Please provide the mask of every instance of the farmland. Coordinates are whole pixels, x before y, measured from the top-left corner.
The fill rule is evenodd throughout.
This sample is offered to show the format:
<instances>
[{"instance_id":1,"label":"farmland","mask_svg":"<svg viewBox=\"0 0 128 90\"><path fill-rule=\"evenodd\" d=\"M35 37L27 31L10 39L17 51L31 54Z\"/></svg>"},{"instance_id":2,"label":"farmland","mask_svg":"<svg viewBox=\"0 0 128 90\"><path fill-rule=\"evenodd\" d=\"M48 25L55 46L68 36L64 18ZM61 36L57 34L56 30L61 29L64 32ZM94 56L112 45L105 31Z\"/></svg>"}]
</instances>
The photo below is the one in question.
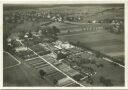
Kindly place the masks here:
<instances>
[{"instance_id":1,"label":"farmland","mask_svg":"<svg viewBox=\"0 0 128 90\"><path fill-rule=\"evenodd\" d=\"M16 67L5 70L4 71L3 75L4 77L3 76L4 81L4 83L3 81L4 86L44 86L42 85L46 86L50 86L53 84L51 83L50 83L46 80L40 78L40 76L36 71L24 64L22 64Z\"/></svg>"},{"instance_id":2,"label":"farmland","mask_svg":"<svg viewBox=\"0 0 128 90\"><path fill-rule=\"evenodd\" d=\"M31 5L25 8L23 4L21 7L13 5L5 5L4 10L3 26L4 30L3 45L3 50L10 53L3 52L4 56L3 67L3 80L4 86L28 86L63 87L86 87L86 86L90 87L95 86L93 87L106 86L104 87L111 86L125 86L125 80L124 73L125 75L124 43L125 45L124 38L124 6L123 4L115 5L101 5L97 4L89 5L91 4L85 5L67 5L45 5L43 9L43 5L39 7L35 5L34 7L29 9ZM12 6L12 10L8 8Z\"/></svg>"},{"instance_id":3,"label":"farmland","mask_svg":"<svg viewBox=\"0 0 128 90\"><path fill-rule=\"evenodd\" d=\"M71 41L75 42L79 41L84 43L85 45L86 46L91 47L93 49L100 51L105 54L112 56L120 56L124 55L124 41L123 43L124 38L123 34L119 35L116 35L103 30L101 32L101 30L99 31L88 32L80 33L81 34L77 33L78 34L65 35L60 36L60 39L65 41L69 41L73 42Z\"/></svg>"},{"instance_id":4,"label":"farmland","mask_svg":"<svg viewBox=\"0 0 128 90\"><path fill-rule=\"evenodd\" d=\"M18 63L23 60L18 61L20 60L16 61L15 59L16 59L12 54L10 57L10 54L5 52L4 53L4 61L3 65L4 69L3 74L3 81L4 79L3 85L6 86L39 86L41 85L50 86L54 84L50 83L46 80L42 80L40 77L39 73L28 65L24 63Z\"/></svg>"},{"instance_id":5,"label":"farmland","mask_svg":"<svg viewBox=\"0 0 128 90\"><path fill-rule=\"evenodd\" d=\"M14 62L8 62L9 68L5 69L3 73L4 77L3 76L4 82L3 81L4 85L5 86L49 86L47 87L52 86L56 86L56 81L58 82L59 80L64 79L68 79L67 83L65 82L66 83L57 84L57 86L69 86L67 87L74 86L80 86L77 84L69 78L59 71L54 68L46 62L41 58L36 56L36 58L32 51L28 50L27 49L26 56L30 55L32 57L23 58L19 58L22 57L23 56L19 56L18 60L19 59L20 59L21 63L17 65L17 63L15 67L10 67L14 65L11 63L14 63L15 66L15 63ZM36 46L33 46L35 51L38 52L40 52L44 50L44 48L42 47L38 47L38 45L34 45ZM40 72L42 69L46 74L44 78L42 78ZM6 63L4 63L4 67L7 68L5 67ZM11 58L8 58L8 60L11 60ZM43 50L41 49L38 48L43 48ZM43 51L46 52L48 51ZM43 55L42 53L41 55ZM40 53L39 54L40 56Z\"/></svg>"},{"instance_id":6,"label":"farmland","mask_svg":"<svg viewBox=\"0 0 128 90\"><path fill-rule=\"evenodd\" d=\"M18 64L18 60L17 62L14 57L12 57L9 53L5 52L4 53L4 58L3 65L4 63L4 68L8 68L8 67L17 65Z\"/></svg>"}]
</instances>

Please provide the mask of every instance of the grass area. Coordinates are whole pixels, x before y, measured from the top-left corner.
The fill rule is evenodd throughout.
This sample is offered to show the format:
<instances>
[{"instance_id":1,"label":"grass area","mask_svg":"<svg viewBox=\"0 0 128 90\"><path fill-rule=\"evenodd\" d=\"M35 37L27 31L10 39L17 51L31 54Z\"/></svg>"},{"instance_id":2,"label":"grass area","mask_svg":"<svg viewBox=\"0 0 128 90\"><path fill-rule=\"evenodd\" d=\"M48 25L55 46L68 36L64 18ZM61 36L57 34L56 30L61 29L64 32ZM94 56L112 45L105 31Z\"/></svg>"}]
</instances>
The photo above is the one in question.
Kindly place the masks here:
<instances>
[{"instance_id":1,"label":"grass area","mask_svg":"<svg viewBox=\"0 0 128 90\"><path fill-rule=\"evenodd\" d=\"M100 59L96 61L96 64L103 64L103 67L102 68L98 68L94 65L91 65L93 68L94 69L96 70L97 74L93 76L94 80L94 81L93 85L96 86L102 86L102 83L100 81L100 77L102 76L107 79L110 79L113 85L116 86L124 86L124 81L125 83L124 79L125 81L124 77L125 79L124 74L124 68L122 67L113 65L111 62L105 61L101 59L100 61ZM120 73L122 74L119 74Z\"/></svg>"},{"instance_id":2,"label":"grass area","mask_svg":"<svg viewBox=\"0 0 128 90\"><path fill-rule=\"evenodd\" d=\"M36 71L29 67L25 64L22 64L16 67L11 68L7 70L4 70L3 74L4 78L3 76L3 82L4 86L51 86L53 85L49 82L45 80L40 78L40 76Z\"/></svg>"},{"instance_id":3,"label":"grass area","mask_svg":"<svg viewBox=\"0 0 128 90\"><path fill-rule=\"evenodd\" d=\"M18 64L18 63L12 56L5 52L3 54L3 68L5 68Z\"/></svg>"},{"instance_id":4,"label":"grass area","mask_svg":"<svg viewBox=\"0 0 128 90\"><path fill-rule=\"evenodd\" d=\"M110 55L118 56L120 52L120 55L124 55L124 37L121 33L120 35L113 34L103 30L102 31L100 30L101 31L86 32L82 33L78 34L80 33L69 35L61 35L60 38L61 40L74 42L79 41L83 43L87 46L92 48L93 49L100 51L103 53L112 56ZM111 53L119 53L116 55ZM112 54L109 54L110 53Z\"/></svg>"}]
</instances>

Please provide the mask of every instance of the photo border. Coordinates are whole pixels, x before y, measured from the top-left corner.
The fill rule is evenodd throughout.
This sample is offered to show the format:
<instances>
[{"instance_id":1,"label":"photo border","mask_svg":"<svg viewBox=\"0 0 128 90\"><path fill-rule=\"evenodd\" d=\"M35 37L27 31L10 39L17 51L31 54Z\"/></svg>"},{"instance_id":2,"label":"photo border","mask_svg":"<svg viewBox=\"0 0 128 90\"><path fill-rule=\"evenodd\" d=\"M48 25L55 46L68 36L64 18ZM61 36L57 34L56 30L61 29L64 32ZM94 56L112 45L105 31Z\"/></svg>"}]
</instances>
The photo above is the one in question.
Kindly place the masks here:
<instances>
[{"instance_id":1,"label":"photo border","mask_svg":"<svg viewBox=\"0 0 128 90\"><path fill-rule=\"evenodd\" d=\"M10 0L3 0L5 1L0 1L0 22L2 22L2 24L0 24L0 31L1 29L0 38L1 36L0 41L0 51L1 49L0 56L1 57L0 64L1 64L0 67L1 71L0 69L0 85L1 89L46 89L44 90L49 89L55 89L53 90L60 89L128 89L128 77L126 77L127 76L128 76L128 50L127 46L128 48L128 32L127 28L128 20L127 14L128 16L128 2L125 0L106 0L108 1L102 0L89 0L91 1L87 0L42 0L44 1L40 0L14 0L8 1ZM116 4L114 3L120 4L124 4L125 8L124 9L124 13L125 13L124 17L125 25L124 23L125 31L125 36L124 34L125 38L125 68L126 66L125 70L125 85L124 87L95 87L97 86L93 87L3 87L3 33L2 34L3 30L3 4Z\"/></svg>"}]
</instances>

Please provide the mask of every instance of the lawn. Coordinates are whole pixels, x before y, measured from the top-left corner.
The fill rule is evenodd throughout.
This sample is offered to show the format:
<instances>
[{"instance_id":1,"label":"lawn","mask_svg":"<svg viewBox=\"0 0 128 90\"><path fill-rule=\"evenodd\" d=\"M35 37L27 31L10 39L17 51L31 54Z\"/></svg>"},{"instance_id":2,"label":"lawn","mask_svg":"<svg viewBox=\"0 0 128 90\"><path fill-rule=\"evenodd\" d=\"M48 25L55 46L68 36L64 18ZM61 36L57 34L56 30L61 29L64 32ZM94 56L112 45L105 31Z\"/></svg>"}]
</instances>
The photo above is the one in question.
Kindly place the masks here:
<instances>
[{"instance_id":1,"label":"lawn","mask_svg":"<svg viewBox=\"0 0 128 90\"><path fill-rule=\"evenodd\" d=\"M5 51L3 54L3 68L5 68L18 64L18 61L14 60L16 59L7 53Z\"/></svg>"}]
</instances>

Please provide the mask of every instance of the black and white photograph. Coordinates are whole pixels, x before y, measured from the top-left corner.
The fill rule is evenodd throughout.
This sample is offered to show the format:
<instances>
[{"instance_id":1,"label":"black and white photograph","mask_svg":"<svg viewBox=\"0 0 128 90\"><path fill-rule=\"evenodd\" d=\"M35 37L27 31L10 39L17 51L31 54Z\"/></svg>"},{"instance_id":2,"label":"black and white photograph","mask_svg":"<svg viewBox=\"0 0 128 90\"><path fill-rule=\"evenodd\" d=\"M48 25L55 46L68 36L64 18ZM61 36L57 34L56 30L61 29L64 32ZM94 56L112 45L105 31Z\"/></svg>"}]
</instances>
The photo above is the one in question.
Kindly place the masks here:
<instances>
[{"instance_id":1,"label":"black and white photograph","mask_svg":"<svg viewBox=\"0 0 128 90\"><path fill-rule=\"evenodd\" d=\"M74 4L28 4L8 4L4 3L3 6L3 87L125 87L125 25L125 3L90 3L84 4L80 3Z\"/></svg>"}]
</instances>

